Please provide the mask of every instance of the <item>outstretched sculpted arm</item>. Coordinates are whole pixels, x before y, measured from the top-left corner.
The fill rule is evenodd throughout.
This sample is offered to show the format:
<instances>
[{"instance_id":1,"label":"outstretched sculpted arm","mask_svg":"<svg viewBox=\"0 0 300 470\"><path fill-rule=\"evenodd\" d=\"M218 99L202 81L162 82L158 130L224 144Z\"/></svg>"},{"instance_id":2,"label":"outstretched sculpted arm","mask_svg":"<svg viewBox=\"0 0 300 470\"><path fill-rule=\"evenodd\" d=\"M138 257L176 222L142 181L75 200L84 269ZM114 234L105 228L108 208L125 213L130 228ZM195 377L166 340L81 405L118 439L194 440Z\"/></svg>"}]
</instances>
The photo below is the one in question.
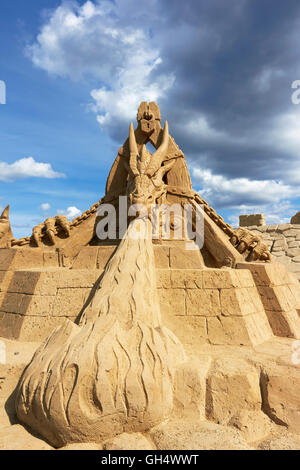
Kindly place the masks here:
<instances>
[{"instance_id":1,"label":"outstretched sculpted arm","mask_svg":"<svg viewBox=\"0 0 300 470\"><path fill-rule=\"evenodd\" d=\"M271 254L269 251L268 247L262 240L259 236L255 235L250 231L244 228L238 228L230 239L231 243L235 246L238 251L243 254L247 254L247 261L254 261L258 260L263 261L271 261Z\"/></svg>"}]
</instances>

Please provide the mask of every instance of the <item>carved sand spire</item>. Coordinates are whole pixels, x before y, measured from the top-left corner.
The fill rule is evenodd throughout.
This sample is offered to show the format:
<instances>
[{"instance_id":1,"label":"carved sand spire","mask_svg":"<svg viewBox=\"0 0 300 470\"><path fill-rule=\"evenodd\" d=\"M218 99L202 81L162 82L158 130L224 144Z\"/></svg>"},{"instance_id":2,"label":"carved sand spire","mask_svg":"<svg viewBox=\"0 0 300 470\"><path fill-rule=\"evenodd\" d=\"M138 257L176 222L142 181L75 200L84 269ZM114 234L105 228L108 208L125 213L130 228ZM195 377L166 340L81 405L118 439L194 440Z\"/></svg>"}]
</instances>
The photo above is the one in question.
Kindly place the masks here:
<instances>
[{"instance_id":1,"label":"carved sand spire","mask_svg":"<svg viewBox=\"0 0 300 470\"><path fill-rule=\"evenodd\" d=\"M10 206L8 204L5 209L3 211L0 217L0 248L7 247L9 247L11 242L12 237L12 233L9 218L9 210Z\"/></svg>"},{"instance_id":2,"label":"carved sand spire","mask_svg":"<svg viewBox=\"0 0 300 470\"><path fill-rule=\"evenodd\" d=\"M173 379L176 366L185 360L183 347L174 335L161 325L160 310L156 285L152 239L142 236L150 230L150 222L145 218L133 220L115 254L108 264L93 300L82 316L79 326L69 321L54 331L36 353L23 375L18 386L16 405L18 418L47 439L56 447L71 442L101 441L124 431L143 431L161 422L170 416L173 404Z\"/></svg>"},{"instance_id":3,"label":"carved sand spire","mask_svg":"<svg viewBox=\"0 0 300 470\"><path fill-rule=\"evenodd\" d=\"M130 125L129 136L129 146L130 154L129 163L129 167L133 175L133 176L137 176L140 173L137 169L137 163L138 151L135 137L133 124L131 121Z\"/></svg>"},{"instance_id":4,"label":"carved sand spire","mask_svg":"<svg viewBox=\"0 0 300 470\"><path fill-rule=\"evenodd\" d=\"M148 176L152 177L156 171L160 168L163 161L165 160L168 148L169 142L169 138L168 123L166 120L165 123L163 133L162 141L159 147L153 155L152 154L151 162L146 172Z\"/></svg>"},{"instance_id":5,"label":"carved sand spire","mask_svg":"<svg viewBox=\"0 0 300 470\"><path fill-rule=\"evenodd\" d=\"M0 218L2 219L9 220L9 210L10 206L8 204L5 209L3 211Z\"/></svg>"}]
</instances>

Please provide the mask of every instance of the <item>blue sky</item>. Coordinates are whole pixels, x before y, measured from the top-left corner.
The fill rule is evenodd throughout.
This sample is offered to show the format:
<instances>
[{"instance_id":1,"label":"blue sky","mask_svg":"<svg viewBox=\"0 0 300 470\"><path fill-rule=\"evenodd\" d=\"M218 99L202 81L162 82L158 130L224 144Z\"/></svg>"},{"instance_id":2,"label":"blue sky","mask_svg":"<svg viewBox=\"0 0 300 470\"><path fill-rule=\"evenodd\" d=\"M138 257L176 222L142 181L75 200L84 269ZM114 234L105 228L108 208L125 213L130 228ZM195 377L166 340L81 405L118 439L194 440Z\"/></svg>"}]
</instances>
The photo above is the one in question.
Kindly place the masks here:
<instances>
[{"instance_id":1,"label":"blue sky","mask_svg":"<svg viewBox=\"0 0 300 470\"><path fill-rule=\"evenodd\" d=\"M6 81L7 103L0 106L0 209L10 202L13 231L16 237L29 235L33 226L50 216L62 212L72 216L87 209L104 194L105 181L118 149L127 136L129 120L135 120L137 106L141 100L155 100L160 105L163 119L168 119L171 133L186 155L194 186L228 221L236 224L238 213L264 212L269 223L285 222L299 209L300 185L300 107L291 102L292 82L300 78L300 51L298 47L300 31L300 3L296 1L276 2L269 0L228 0L194 1L153 0L143 3L136 0L94 1L2 0L0 20L0 80Z\"/></svg>"}]
</instances>

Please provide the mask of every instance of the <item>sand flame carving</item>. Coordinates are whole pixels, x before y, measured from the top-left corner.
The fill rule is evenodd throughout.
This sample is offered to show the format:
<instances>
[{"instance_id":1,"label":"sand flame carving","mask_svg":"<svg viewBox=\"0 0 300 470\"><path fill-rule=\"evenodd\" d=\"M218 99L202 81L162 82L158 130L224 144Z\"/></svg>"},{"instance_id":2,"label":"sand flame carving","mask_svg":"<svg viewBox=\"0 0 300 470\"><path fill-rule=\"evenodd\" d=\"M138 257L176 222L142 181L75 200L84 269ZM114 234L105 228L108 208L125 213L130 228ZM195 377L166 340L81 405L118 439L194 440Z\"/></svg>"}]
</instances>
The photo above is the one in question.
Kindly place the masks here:
<instances>
[{"instance_id":1,"label":"sand flame carving","mask_svg":"<svg viewBox=\"0 0 300 470\"><path fill-rule=\"evenodd\" d=\"M150 222L145 218L132 221L115 254L108 264L91 303L81 317L80 326L67 320L64 325L56 329L38 350L21 378L17 392L16 407L19 419L41 434L56 447L71 442L82 442L99 441L126 431L138 431L145 430L161 422L170 415L173 404L173 378L176 365L186 360L183 347L173 333L162 326L156 284L153 248L151 239L143 236L150 228Z\"/></svg>"}]
</instances>

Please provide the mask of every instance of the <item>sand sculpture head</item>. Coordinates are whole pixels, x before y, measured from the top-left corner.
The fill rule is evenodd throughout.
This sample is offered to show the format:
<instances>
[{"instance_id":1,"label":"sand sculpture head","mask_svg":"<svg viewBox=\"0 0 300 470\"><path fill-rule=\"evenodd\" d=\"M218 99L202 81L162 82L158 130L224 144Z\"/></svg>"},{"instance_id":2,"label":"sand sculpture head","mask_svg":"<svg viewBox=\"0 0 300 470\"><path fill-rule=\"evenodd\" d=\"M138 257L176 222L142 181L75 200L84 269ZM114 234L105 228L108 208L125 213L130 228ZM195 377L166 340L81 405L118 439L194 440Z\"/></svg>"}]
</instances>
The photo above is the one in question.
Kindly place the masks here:
<instances>
[{"instance_id":1,"label":"sand sculpture head","mask_svg":"<svg viewBox=\"0 0 300 470\"><path fill-rule=\"evenodd\" d=\"M128 206L136 206L128 218L128 223L135 216L147 215L151 219L157 205L161 205L158 211L161 223L160 215L168 205L178 204L182 206L186 204L192 204L194 212L199 205L203 206L205 214L206 233L212 233L211 239L206 235L205 247L212 254L215 260L217 250L215 246L216 234L220 228L223 233L220 240L220 257L217 261L217 266L233 266L243 259L250 261L271 261L271 256L267 247L260 238L245 229L235 230L218 215L200 195L193 190L190 175L182 152L168 131L168 122L162 130L160 109L156 103L143 101L138 108L137 119L138 125L135 131L131 123L128 138L120 149L111 169L107 180L105 197L70 223L65 216L61 215L50 217L42 223L33 228L32 235L18 240L13 238L9 221L9 205L3 212L0 218L0 248L7 248L50 247L64 249L64 256L72 258L77 255L81 246L98 242L95 233L95 228L100 219L96 217L97 208L102 204L110 203L119 211L119 196L128 196ZM146 148L146 143L151 143L155 149L152 155ZM244 254L242 259L239 254Z\"/></svg>"},{"instance_id":2,"label":"sand sculpture head","mask_svg":"<svg viewBox=\"0 0 300 470\"><path fill-rule=\"evenodd\" d=\"M169 171L176 160L171 160L164 164L167 157L169 139L168 124L166 120L164 128L162 140L160 145L156 151L152 155L143 144L139 153L138 149L133 124L130 124L129 137L129 150L130 154L128 171L129 175L127 186L127 193L130 204L142 204L146 206L153 204L166 193L166 185L163 179L164 175Z\"/></svg>"}]
</instances>

